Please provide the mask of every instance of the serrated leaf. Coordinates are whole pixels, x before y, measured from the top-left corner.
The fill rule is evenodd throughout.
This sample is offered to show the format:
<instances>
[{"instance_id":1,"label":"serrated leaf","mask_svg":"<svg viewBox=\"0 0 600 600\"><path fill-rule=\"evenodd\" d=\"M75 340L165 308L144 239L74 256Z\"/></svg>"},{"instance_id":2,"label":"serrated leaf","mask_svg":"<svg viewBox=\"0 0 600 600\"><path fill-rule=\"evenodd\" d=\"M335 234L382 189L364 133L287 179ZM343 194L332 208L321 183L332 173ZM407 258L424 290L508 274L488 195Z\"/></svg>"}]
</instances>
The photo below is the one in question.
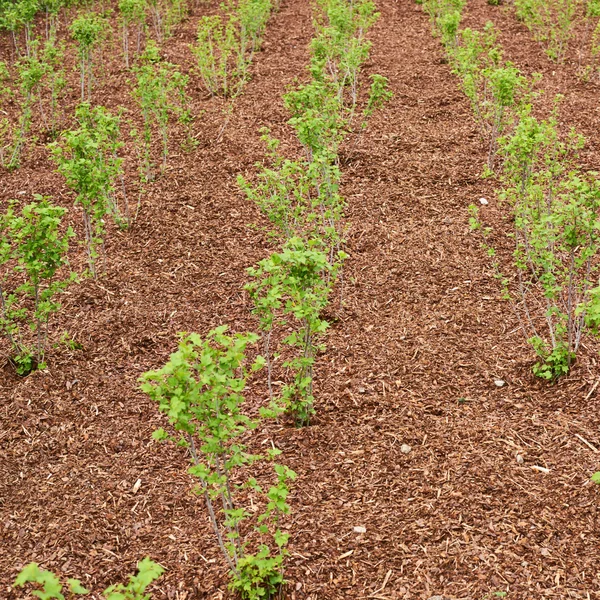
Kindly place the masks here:
<instances>
[{"instance_id":1,"label":"serrated leaf","mask_svg":"<svg viewBox=\"0 0 600 600\"><path fill-rule=\"evenodd\" d=\"M70 591L74 594L88 594L91 592L84 587L83 587L80 581L76 579L71 579L70 577L67 581Z\"/></svg>"}]
</instances>

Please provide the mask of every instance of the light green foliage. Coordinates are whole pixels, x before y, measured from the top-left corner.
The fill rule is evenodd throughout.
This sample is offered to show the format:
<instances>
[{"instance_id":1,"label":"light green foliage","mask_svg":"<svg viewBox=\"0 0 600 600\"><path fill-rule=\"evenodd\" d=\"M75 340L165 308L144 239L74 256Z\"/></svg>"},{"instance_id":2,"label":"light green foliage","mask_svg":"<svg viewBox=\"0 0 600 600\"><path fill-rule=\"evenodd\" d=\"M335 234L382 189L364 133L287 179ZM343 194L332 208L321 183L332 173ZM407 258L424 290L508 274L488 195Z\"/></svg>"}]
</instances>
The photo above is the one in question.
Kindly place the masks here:
<instances>
[{"instance_id":1,"label":"light green foliage","mask_svg":"<svg viewBox=\"0 0 600 600\"><path fill-rule=\"evenodd\" d=\"M576 167L578 152L583 145L583 139L572 131L565 140L560 137L556 118L540 122L526 112L511 136L501 141L501 152L504 158L503 190L500 197L510 205L514 213L515 263L518 279L513 297L524 331L528 331L530 341L541 360L533 372L544 379L554 379L568 372L580 344L586 321L587 308L595 315L597 298L592 289L596 267L594 259L600 249L600 181L595 173L585 173Z\"/></svg>"},{"instance_id":2,"label":"light green foliage","mask_svg":"<svg viewBox=\"0 0 600 600\"><path fill-rule=\"evenodd\" d=\"M11 32L15 50L20 55L20 49L18 39L20 32L24 30L25 44L25 55L29 57L31 50L31 45L33 38L34 17L41 7L41 3L37 0L15 0L7 5L0 14L0 29L5 29Z\"/></svg>"},{"instance_id":3,"label":"light green foliage","mask_svg":"<svg viewBox=\"0 0 600 600\"><path fill-rule=\"evenodd\" d=\"M46 41L56 40L56 35L58 23L58 16L61 9L62 8L69 5L69 0L39 0L40 9L44 12L46 17L45 22Z\"/></svg>"},{"instance_id":4,"label":"light green foliage","mask_svg":"<svg viewBox=\"0 0 600 600\"><path fill-rule=\"evenodd\" d=\"M375 4L369 0L361 0L357 2L348 2L344 0L323 0L319 3L320 12L315 20L317 34L311 42L311 61L310 70L315 82L333 86L335 95L340 106L349 105L352 113L358 98L359 75L361 66L368 57L371 44L365 37L369 29L379 19L379 13L375 12Z\"/></svg>"},{"instance_id":5,"label":"light green foliage","mask_svg":"<svg viewBox=\"0 0 600 600\"><path fill-rule=\"evenodd\" d=\"M19 123L12 126L8 119L0 120L0 164L9 169L18 168L29 136L33 121L33 108L38 105L42 124L48 132L54 133L57 127L59 100L65 85L63 62L64 56L63 46L56 43L53 37L41 46L38 40L31 41L28 55L20 57L14 65L16 83L19 93L14 93L10 86L11 74L5 62L0 65L0 80L3 89L0 90L0 101L5 97L12 97L20 103Z\"/></svg>"},{"instance_id":6,"label":"light green foliage","mask_svg":"<svg viewBox=\"0 0 600 600\"><path fill-rule=\"evenodd\" d=\"M597 268L593 258L600 248L600 182L595 173L587 173L577 169L574 161L584 141L572 132L566 140L561 139L555 118L541 122L532 117L530 102L536 95L531 91L539 76L529 81L510 63L503 61L492 23L488 23L482 33L468 29L458 32L458 21L453 15L463 9L463 0L427 0L424 4L436 31L442 36L453 70L460 78L464 92L469 98L476 118L489 141L488 171L494 168L494 157L498 151L503 160L500 197L509 204L514 218L514 263L517 275L514 279L501 274L495 248L486 242L492 230L481 223L478 207L469 206L471 230L481 233L484 239L483 246L493 261L496 276L502 286L504 298L512 303L523 330L539 358L534 370L535 375L553 381L568 372L575 358L586 324L594 330L600 310L600 295L592 287L593 275ZM558 59L564 52L576 1L560 0L542 3L537 0L514 0L517 12L530 26L550 28L550 14L556 15L560 26L549 34L553 41L553 56Z\"/></svg>"},{"instance_id":7,"label":"light green foliage","mask_svg":"<svg viewBox=\"0 0 600 600\"><path fill-rule=\"evenodd\" d=\"M387 78L378 74L374 74L370 76L372 81L367 105L364 111L364 118L365 116L364 126L366 126L366 121L376 110L381 108L384 104L393 98L393 94L388 86L389 82Z\"/></svg>"},{"instance_id":8,"label":"light green foliage","mask_svg":"<svg viewBox=\"0 0 600 600\"><path fill-rule=\"evenodd\" d=\"M62 592L63 587L59 579L54 573L44 570L40 570L37 563L30 563L23 568L17 577L14 584L15 587L22 587L29 583L33 583L42 587L42 590L36 590L31 593L42 600L49 600L53 599L60 600L66 600ZM75 583L73 587L80 589ZM71 591L77 593L71 586ZM80 592L86 594L87 590Z\"/></svg>"},{"instance_id":9,"label":"light green foliage","mask_svg":"<svg viewBox=\"0 0 600 600\"><path fill-rule=\"evenodd\" d=\"M422 3L424 9L429 15L434 34L441 37L442 42L446 48L450 48L456 45L457 41L457 35L463 10L466 4L466 0L424 0Z\"/></svg>"},{"instance_id":10,"label":"light green foliage","mask_svg":"<svg viewBox=\"0 0 600 600\"><path fill-rule=\"evenodd\" d=\"M239 176L238 182L250 199L257 203L275 226L275 235L283 242L283 249L260 262L250 273L255 279L248 287L263 331L271 399L294 418L298 426L307 424L313 412L313 367L317 352L324 347L321 341L328 324L320 317L346 256L340 248L343 242L343 212L345 203L339 191L341 175L338 163L339 146L350 129L358 98L360 68L367 57L370 45L364 36L378 16L371 1L322 0L319 4L315 25L317 33L311 44L310 81L285 94L284 101L291 114L290 120L305 151L304 160L288 160L279 151L279 142L263 132L272 166L262 166L254 186ZM283 387L280 398L274 398L271 383L271 340L273 331L294 324L294 331L282 341L297 350L284 364L293 380ZM385 76L374 75L363 116L365 120L391 96Z\"/></svg>"},{"instance_id":11,"label":"light green foliage","mask_svg":"<svg viewBox=\"0 0 600 600\"><path fill-rule=\"evenodd\" d=\"M58 141L50 145L53 159L58 166L58 170L66 179L67 185L77 193L76 201L82 208L90 271L95 276L97 271L96 262L98 255L98 248L103 242L105 215L110 214L119 226L124 227L130 220L126 196L122 199L125 205L123 211L119 206L116 190L117 181L122 175L122 159L116 154L123 144L119 141L119 117L110 114L108 110L100 106L92 108L87 103L83 103L75 110L79 128L64 133Z\"/></svg>"},{"instance_id":12,"label":"light green foliage","mask_svg":"<svg viewBox=\"0 0 600 600\"><path fill-rule=\"evenodd\" d=\"M537 41L544 43L547 55L554 61L561 62L564 58L567 51L569 42L572 36L578 12L583 0L513 0L517 17L525 23Z\"/></svg>"},{"instance_id":13,"label":"light green foliage","mask_svg":"<svg viewBox=\"0 0 600 600\"><path fill-rule=\"evenodd\" d=\"M65 51L64 43L58 43L54 37L50 37L44 45L42 53L42 62L45 68L45 76L44 80L49 108L49 113L48 117L42 112L42 119L45 123L48 130L53 134L57 132L59 117L60 101L63 91L66 86L66 80L64 67Z\"/></svg>"},{"instance_id":14,"label":"light green foliage","mask_svg":"<svg viewBox=\"0 0 600 600\"><path fill-rule=\"evenodd\" d=\"M166 5L166 15L164 19L164 39L169 38L172 34L174 28L186 18L189 10L188 0L167 0Z\"/></svg>"},{"instance_id":15,"label":"light green foliage","mask_svg":"<svg viewBox=\"0 0 600 600\"><path fill-rule=\"evenodd\" d=\"M583 32L578 50L579 58L579 68L578 75L587 81L598 74L598 59L600 55L600 0L587 0L583 19L584 23Z\"/></svg>"},{"instance_id":16,"label":"light green foliage","mask_svg":"<svg viewBox=\"0 0 600 600\"><path fill-rule=\"evenodd\" d=\"M172 35L173 28L187 16L188 10L188 0L147 0L147 6L149 7L152 18L153 28L156 42L160 44Z\"/></svg>"},{"instance_id":17,"label":"light green foliage","mask_svg":"<svg viewBox=\"0 0 600 600\"><path fill-rule=\"evenodd\" d=\"M260 49L263 35L270 17L272 6L271 0L238 0L237 6L235 11L239 22L239 35L240 43L238 63L240 70L246 71L248 66L252 61L254 53Z\"/></svg>"},{"instance_id":18,"label":"light green foliage","mask_svg":"<svg viewBox=\"0 0 600 600\"><path fill-rule=\"evenodd\" d=\"M32 591L31 595L43 600L65 600L65 592L68 598L78 595L86 595L91 593L76 579L67 579L67 590L65 590L58 577L52 572L40 569L37 563L32 562L22 569L14 583L14 587L23 587L30 583L43 588ZM105 590L102 596L105 600L151 600L151 594L145 594L147 587L164 573L164 569L158 564L146 558L138 562L138 574L130 576L128 584L119 584L111 586Z\"/></svg>"},{"instance_id":19,"label":"light green foliage","mask_svg":"<svg viewBox=\"0 0 600 600\"><path fill-rule=\"evenodd\" d=\"M130 64L129 58L130 54L130 30L132 26L136 26L137 30L136 54L140 51L141 35L145 28L146 16L146 12L148 8L147 0L120 0L118 6L121 18L121 22L123 42L123 51L125 58L126 67L129 68Z\"/></svg>"},{"instance_id":20,"label":"light green foliage","mask_svg":"<svg viewBox=\"0 0 600 600\"><path fill-rule=\"evenodd\" d=\"M190 47L197 61L197 70L206 89L213 95L221 94L225 96L230 95L234 96L240 87L239 74L237 70L237 57L239 53L239 43L237 29L233 19L219 15L201 17L198 25L196 45Z\"/></svg>"},{"instance_id":21,"label":"light green foliage","mask_svg":"<svg viewBox=\"0 0 600 600\"><path fill-rule=\"evenodd\" d=\"M309 82L287 93L283 98L292 115L290 122L306 150L308 161L335 162L339 146L346 133L350 130L358 99L361 67L369 55L370 43L365 36L379 16L373 3L368 0L349 2L345 0L324 0L318 4L320 11L315 19L316 35L311 44L311 58L309 68L312 77ZM391 93L387 88L387 78L373 74L369 99L364 114L363 127L375 108L391 98Z\"/></svg>"},{"instance_id":22,"label":"light green foliage","mask_svg":"<svg viewBox=\"0 0 600 600\"><path fill-rule=\"evenodd\" d=\"M329 276L332 270L340 268L338 263L333 268L328 259L328 254L319 249L321 242L317 240L304 241L299 238L291 238L284 246L283 250L259 262L257 267L247 270L254 280L246 286L255 304L255 311L261 319L261 328L270 331L274 324L285 324L293 327L293 332L284 340L285 344L298 348L298 354L283 365L293 372L293 383L286 385L281 392L281 398L277 399L284 411L293 416L298 426L307 425L313 412L313 367L316 354L322 347L319 340L329 325L319 316L327 303L333 279Z\"/></svg>"},{"instance_id":23,"label":"light green foliage","mask_svg":"<svg viewBox=\"0 0 600 600\"><path fill-rule=\"evenodd\" d=\"M0 216L0 267L4 267L0 279L0 331L9 341L15 354L13 360L19 373L25 375L36 367L44 368L44 356L48 341L48 324L50 317L61 308L55 297L73 280L73 276L61 280L57 275L67 263L68 239L74 235L70 228L64 233L60 232L62 219L67 210L52 205L46 198L36 195L36 201L24 206L20 214L15 211L14 202L8 209L6 213ZM20 282L11 290L7 289L8 275L12 271L13 277L9 280ZM34 337L35 342L30 339L30 334Z\"/></svg>"},{"instance_id":24,"label":"light green foliage","mask_svg":"<svg viewBox=\"0 0 600 600\"><path fill-rule=\"evenodd\" d=\"M150 585L161 577L165 570L162 566L147 557L138 562L137 567L138 571L136 575L130 575L128 584L116 584L111 586L104 591L103 596L106 600L151 600L151 594L144 593Z\"/></svg>"},{"instance_id":25,"label":"light green foliage","mask_svg":"<svg viewBox=\"0 0 600 600\"><path fill-rule=\"evenodd\" d=\"M72 37L78 45L78 50L80 61L80 74L81 100L91 99L91 93L93 77L92 66L93 68L93 54L103 39L108 29L108 24L104 18L99 14L91 12L80 14L72 23L69 29Z\"/></svg>"},{"instance_id":26,"label":"light green foliage","mask_svg":"<svg viewBox=\"0 0 600 600\"><path fill-rule=\"evenodd\" d=\"M308 162L312 162L318 157L327 157L330 162L334 160L343 137L346 124L344 108L332 85L326 81L312 80L311 82L287 93L284 98L286 106L293 115L289 122L295 129L299 140L305 148Z\"/></svg>"},{"instance_id":27,"label":"light green foliage","mask_svg":"<svg viewBox=\"0 0 600 600\"><path fill-rule=\"evenodd\" d=\"M137 85L134 91L134 95L141 109L144 123L142 139L142 163L140 171L143 179L150 182L153 178L152 148L155 142L153 131L158 131L162 148L162 170L166 168L168 153L169 127L173 116L177 117L180 122L190 125L191 121L191 116L188 109L189 101L185 89L188 81L188 77L180 73L175 65L162 60L157 46L153 41L149 41L138 65L134 67Z\"/></svg>"},{"instance_id":28,"label":"light green foliage","mask_svg":"<svg viewBox=\"0 0 600 600\"><path fill-rule=\"evenodd\" d=\"M299 237L305 240L312 239L321 239L324 248L337 248L341 242L342 234L339 227L345 203L339 192L340 170L334 160L329 160L326 153L324 160L302 161L292 161L281 156L278 151L279 142L269 136L268 131L263 130L263 138L269 149L269 154L273 163L272 168L264 167L259 174L257 183L253 186L240 176L238 182L249 198L254 201L269 218L275 227L275 235L285 242L293 237Z\"/></svg>"},{"instance_id":29,"label":"light green foliage","mask_svg":"<svg viewBox=\"0 0 600 600\"><path fill-rule=\"evenodd\" d=\"M271 0L241 0L233 1L222 5L223 14L201 17L198 26L196 44L190 47L197 61L197 70L207 90L213 95L220 95L234 97L240 93L248 78L248 69L253 59L255 52L259 50L262 43L262 38L273 7Z\"/></svg>"},{"instance_id":30,"label":"light green foliage","mask_svg":"<svg viewBox=\"0 0 600 600\"><path fill-rule=\"evenodd\" d=\"M31 41L30 46L30 51L28 55L22 57L17 61L16 66L19 90L21 98L21 114L19 124L12 133L12 145L9 150L10 156L4 166L10 169L17 168L20 164L21 155L32 123L33 107L37 101L41 101L42 83L49 70L48 66L39 55L39 41ZM5 146L4 150L9 149Z\"/></svg>"},{"instance_id":31,"label":"light green foliage","mask_svg":"<svg viewBox=\"0 0 600 600\"><path fill-rule=\"evenodd\" d=\"M260 369L265 362L260 356L247 368L246 349L260 339L254 334L227 335L227 325L212 330L203 340L198 334L183 334L177 351L161 369L142 375L142 390L159 403L159 409L168 416L170 424L181 434L181 440L190 450L193 465L188 471L201 482L195 491L204 497L211 522L220 548L230 568L231 587L250 599L267 598L283 580L283 562L287 538L278 527L279 517L289 513L287 483L296 477L292 471L281 465L274 466L278 482L265 493L256 480L248 475L248 469L264 457L248 453L241 441L258 423L243 413L244 391L249 373ZM246 488L256 501L262 496L267 506L257 516L237 504L243 496L238 492ZM256 554L248 550L250 539L245 539L247 525L241 526L248 520L254 520L255 532L261 541ZM161 440L170 437L160 429L154 437ZM276 555L267 542L271 538Z\"/></svg>"},{"instance_id":32,"label":"light green foliage","mask_svg":"<svg viewBox=\"0 0 600 600\"><path fill-rule=\"evenodd\" d=\"M10 152L10 137L12 133L12 129L9 119L3 116L0 120L0 166L7 166L7 158L6 151ZM12 96L12 91L10 87L10 72L6 63L0 60L0 109L3 102Z\"/></svg>"},{"instance_id":33,"label":"light green foliage","mask_svg":"<svg viewBox=\"0 0 600 600\"><path fill-rule=\"evenodd\" d=\"M497 151L497 140L502 135L506 135L515 124L522 106L528 102L532 96L531 88L537 81L537 75L530 83L512 63L503 61L502 50L496 45L496 33L492 23L488 23L482 32L466 29L460 31L458 43L447 51L454 73L460 77L463 90L470 100L475 117L488 144L488 168L491 172L495 166L495 158Z\"/></svg>"}]
</instances>

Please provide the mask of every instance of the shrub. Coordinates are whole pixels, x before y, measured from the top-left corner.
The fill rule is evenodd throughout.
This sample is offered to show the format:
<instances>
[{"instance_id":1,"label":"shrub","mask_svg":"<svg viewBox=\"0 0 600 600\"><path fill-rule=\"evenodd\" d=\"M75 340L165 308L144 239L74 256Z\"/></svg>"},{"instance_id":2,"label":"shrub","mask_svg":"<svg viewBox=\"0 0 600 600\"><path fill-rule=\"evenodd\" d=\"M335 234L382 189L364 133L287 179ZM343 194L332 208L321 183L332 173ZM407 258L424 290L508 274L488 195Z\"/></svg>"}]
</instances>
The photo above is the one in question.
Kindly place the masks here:
<instances>
[{"instance_id":1,"label":"shrub","mask_svg":"<svg viewBox=\"0 0 600 600\"><path fill-rule=\"evenodd\" d=\"M57 276L63 266L67 264L68 239L74 235L70 227L64 234L60 233L61 225L66 209L54 206L46 199L36 194L35 201L23 207L19 215L12 204L5 214L0 216L0 266L8 270L0 280L0 331L8 340L14 351L13 361L19 374L25 375L37 367L43 368L45 351L48 343L48 325L50 317L61 308L55 297L73 280L74 276L62 279ZM9 292L7 288L8 275L11 271L13 275L12 281L17 280L22 281ZM30 340L28 330L34 337L35 341Z\"/></svg>"},{"instance_id":2,"label":"shrub","mask_svg":"<svg viewBox=\"0 0 600 600\"><path fill-rule=\"evenodd\" d=\"M280 518L291 511L287 502L288 482L296 477L293 471L282 465L274 465L277 482L265 493L255 478L247 475L249 468L264 457L248 453L240 439L259 424L242 412L245 399L243 394L249 372L259 370L265 362L260 356L247 370L246 349L259 339L255 334L226 335L227 325L211 331L203 340L198 334L182 334L178 350L161 369L142 375L142 390L159 403L159 409L167 415L170 423L179 434L179 443L189 447L193 465L188 471L200 481L194 492L203 496L217 541L230 570L231 582L230 587L251 600L270 597L283 581L283 566L288 538L278 527ZM255 533L260 541L256 552L251 552L245 530L253 514L241 505L241 490L246 490L256 498L262 496L266 507L253 521ZM159 429L154 435L155 439L175 439ZM267 454L271 460L280 452L275 449Z\"/></svg>"},{"instance_id":3,"label":"shrub","mask_svg":"<svg viewBox=\"0 0 600 600\"><path fill-rule=\"evenodd\" d=\"M593 292L594 274L599 268L594 259L600 249L600 181L595 173L584 172L576 166L576 160L584 140L572 131L566 139L561 138L555 117L547 121L539 121L526 112L512 135L501 140L500 151L504 159L503 187L500 196L510 207L514 215L514 226L516 281L510 285L507 278L503 278L507 298L511 300L526 336L540 359L534 370L535 375L551 381L569 371L581 342L588 315L596 315L598 296Z\"/></svg>"},{"instance_id":4,"label":"shrub","mask_svg":"<svg viewBox=\"0 0 600 600\"><path fill-rule=\"evenodd\" d=\"M116 155L122 144L119 140L119 117L113 115L106 109L100 106L92 108L88 103L82 103L76 110L75 114L79 125L77 129L63 133L60 140L50 145L53 159L58 166L59 172L65 176L67 185L77 193L76 203L81 204L90 270L95 277L97 271L96 262L98 255L98 247L102 246L105 225L104 218L109 213L120 227L124 227L131 221L126 196L123 197L125 211L121 211L117 200L116 187L117 180L122 176L122 160Z\"/></svg>"},{"instance_id":5,"label":"shrub","mask_svg":"<svg viewBox=\"0 0 600 600\"><path fill-rule=\"evenodd\" d=\"M129 56L129 47L130 27L135 24L137 31L136 53L140 52L141 35L145 27L147 4L147 0L120 0L118 5L121 18L123 45L123 51L127 69L130 65Z\"/></svg>"},{"instance_id":6,"label":"shrub","mask_svg":"<svg viewBox=\"0 0 600 600\"><path fill-rule=\"evenodd\" d=\"M182 75L175 65L162 60L158 48L154 42L149 41L139 63L134 68L137 84L134 90L134 95L141 109L144 123L142 139L142 160L141 173L146 182L153 179L153 166L151 152L153 145L154 130L158 130L162 151L162 162L161 171L166 168L168 154L169 126L173 116L177 117L180 122L188 123L192 121L188 108L189 100L185 90L188 80L187 76Z\"/></svg>"},{"instance_id":7,"label":"shrub","mask_svg":"<svg viewBox=\"0 0 600 600\"><path fill-rule=\"evenodd\" d=\"M81 100L91 99L91 93L93 78L93 56L94 52L102 40L108 28L106 20L99 14L90 12L80 14L72 23L70 27L71 36L77 42L80 61L80 76Z\"/></svg>"}]
</instances>

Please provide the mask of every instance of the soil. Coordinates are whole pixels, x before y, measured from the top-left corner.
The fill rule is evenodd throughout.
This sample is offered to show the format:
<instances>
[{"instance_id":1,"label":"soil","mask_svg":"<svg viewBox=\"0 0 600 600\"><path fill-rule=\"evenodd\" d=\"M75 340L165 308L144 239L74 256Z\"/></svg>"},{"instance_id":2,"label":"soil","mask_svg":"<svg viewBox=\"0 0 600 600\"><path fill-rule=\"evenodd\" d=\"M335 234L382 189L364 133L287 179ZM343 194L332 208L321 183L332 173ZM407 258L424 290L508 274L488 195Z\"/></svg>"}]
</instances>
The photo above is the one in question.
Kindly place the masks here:
<instances>
[{"instance_id":1,"label":"soil","mask_svg":"<svg viewBox=\"0 0 600 600\"><path fill-rule=\"evenodd\" d=\"M600 489L588 481L600 462L597 343L589 338L571 374L553 386L535 380L530 371L534 358L509 307L502 299L490 264L468 224L467 205L488 198L484 216L510 231L491 182L480 177L487 155L468 105L421 8L411 0L377 0L382 16L370 34L374 45L366 71L388 76L395 98L372 117L366 132L349 136L341 154L348 235L343 307L336 306L326 344L316 368L316 419L302 430L278 423L267 426L260 437L283 450L282 460L299 474L291 495L290 553L284 597L296 600L457 598L479 600L505 590L510 598L600 598L600 551L597 516ZM19 569L30 560L99 590L133 572L137 561L148 554L168 569L153 594L156 599L228 598L226 570L215 544L202 501L192 495L185 451L150 440L152 431L165 423L153 403L137 389L140 373L164 364L181 330L203 333L224 322L236 332L257 329L245 291L246 270L276 247L265 233L265 219L236 186L237 173L251 175L266 153L258 129L268 125L290 153L297 151L280 95L304 75L312 29L310 4L300 0L285 0L268 25L263 51L254 58L253 77L236 103L224 131L223 100L207 97L192 72L191 44L198 17L214 8L198 5L165 46L167 57L189 73L197 146L191 153L179 149L175 138L167 170L143 195L138 217L131 231L108 230L105 276L70 287L52 331L68 331L83 350L52 349L46 370L18 379L7 362L0 373L0 598L25 598L10 586ZM566 95L561 119L587 136L586 164L598 165L598 85L578 81L572 61L555 66L510 10L474 0L469 6L464 24L478 26L493 18L508 57L527 72L543 72L543 112L556 91ZM68 208L74 227L81 229L73 199L40 143L27 153L21 169L0 175L1 202L41 192ZM104 55L94 100L113 108L121 106L136 120L117 40ZM264 401L264 388L255 382L248 393L252 404ZM72 266L84 268L84 250L73 248ZM128 180L135 181L134 152L128 145ZM2 36L2 56L10 55L10 39ZM76 91L64 101L70 111L77 102Z\"/></svg>"}]
</instances>

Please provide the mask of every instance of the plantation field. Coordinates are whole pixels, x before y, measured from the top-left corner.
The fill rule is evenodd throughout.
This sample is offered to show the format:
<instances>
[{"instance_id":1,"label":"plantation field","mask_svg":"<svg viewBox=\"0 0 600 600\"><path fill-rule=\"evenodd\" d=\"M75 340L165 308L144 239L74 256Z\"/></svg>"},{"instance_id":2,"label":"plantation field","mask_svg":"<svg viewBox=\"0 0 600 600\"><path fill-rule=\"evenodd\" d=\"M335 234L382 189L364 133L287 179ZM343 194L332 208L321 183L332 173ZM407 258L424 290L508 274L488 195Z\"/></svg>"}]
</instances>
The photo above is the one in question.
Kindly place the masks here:
<instances>
[{"instance_id":1,"label":"plantation field","mask_svg":"<svg viewBox=\"0 0 600 600\"><path fill-rule=\"evenodd\" d=\"M278 462L296 472L278 525L288 536L284 586L273 596L293 600L373 599L600 599L600 537L597 517L600 489L590 478L600 468L599 341L586 333L569 372L551 383L532 374L537 358L503 292L480 234L470 224L469 205L477 205L503 273L511 270L513 216L499 200L500 176L481 177L489 156L469 102L423 7L412 0L376 0L379 17L366 34L372 45L362 68L357 107L365 110L370 74L385 76L393 96L344 137L337 154L344 205L339 246L348 254L321 316L329 325L314 360L314 414L303 428L288 415L264 421L241 436L253 454L279 448ZM253 183L268 155L261 128L280 141L279 151L298 160L305 155L281 95L308 78L309 44L314 35L312 4L305 0L283 0L267 21L261 48L249 64L250 77L233 101L208 93L198 76L192 51L200 18L216 12L219 3L189 2L189 12L160 45L161 55L188 77L185 106L193 120L171 125L166 167L148 182L139 181L140 149L130 129L144 129L140 109L131 91L134 74L124 65L116 2L108 19L113 31L94 60L92 103L121 115L123 175L132 216L130 227L119 228L107 216L104 248L96 259L97 277L82 277L59 295L62 306L50 319L46 367L19 377L6 339L0 347L0 599L28 598L29 589L12 587L19 572L30 561L98 592L136 572L136 563L147 555L166 570L148 590L156 600L238 598L228 587L228 567L215 538L203 496L190 492L198 478L188 473L191 449L153 440L153 431L170 424L138 382L143 373L161 368L177 348L179 332L207 333L225 323L231 332L260 332L247 270L282 248L266 215L238 184L238 174ZM577 161L587 171L600 165L600 78L578 75L577 43L586 31L578 28L563 61L553 63L508 2L496 7L483 0L468 0L460 25L480 30L492 19L505 56L526 76L542 73L534 113L544 119L552 113L556 93L564 95L557 119L563 130L573 127L587 139ZM63 218L79 240L85 239L82 211L46 146L58 136L47 137L35 119L18 168L0 168L0 206L5 213L11 200L28 203L38 193L69 210ZM61 100L60 131L69 128L81 95L76 46L68 44L64 60L68 84ZM255 418L270 396L262 370L247 378L245 411ZM82 273L88 266L86 247L72 240L68 254L70 269ZM15 53L11 34L1 31L0 59L11 64ZM17 124L20 106L14 98L0 101L2 116ZM267 488L273 478L271 464L251 464L256 479ZM290 375L275 359L272 388L281 391ZM162 162L160 133L154 123L152 153L156 166ZM264 349L261 343L248 346L251 360ZM69 38L63 22L58 37Z\"/></svg>"}]
</instances>

